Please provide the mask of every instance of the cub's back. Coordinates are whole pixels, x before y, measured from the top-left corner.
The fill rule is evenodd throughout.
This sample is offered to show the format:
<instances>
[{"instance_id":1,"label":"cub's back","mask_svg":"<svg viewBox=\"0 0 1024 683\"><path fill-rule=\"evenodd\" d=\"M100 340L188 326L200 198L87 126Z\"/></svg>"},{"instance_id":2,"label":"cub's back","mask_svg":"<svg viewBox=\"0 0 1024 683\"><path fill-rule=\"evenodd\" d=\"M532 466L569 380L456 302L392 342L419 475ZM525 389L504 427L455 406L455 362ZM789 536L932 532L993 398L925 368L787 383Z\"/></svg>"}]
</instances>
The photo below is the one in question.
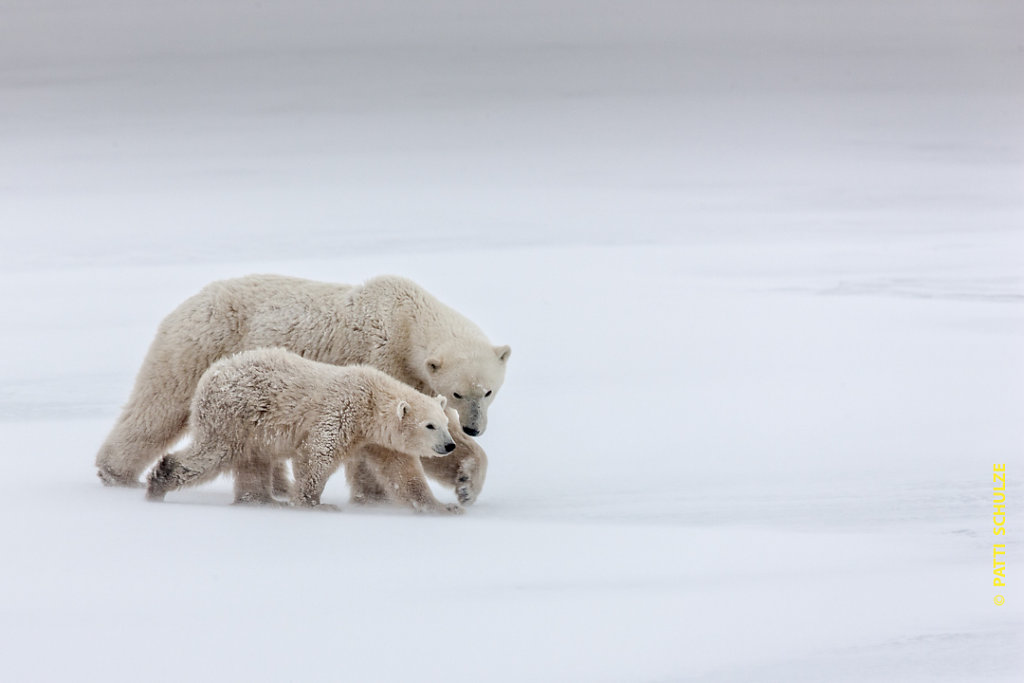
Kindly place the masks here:
<instances>
[{"instance_id":1,"label":"cub's back","mask_svg":"<svg viewBox=\"0 0 1024 683\"><path fill-rule=\"evenodd\" d=\"M192 416L201 423L211 421L222 424L228 421L237 420L257 423L265 416L281 413L283 407L296 406L321 392L323 377L315 366L320 365L281 348L262 348L238 353L219 360L209 367L200 379L193 401Z\"/></svg>"},{"instance_id":2,"label":"cub's back","mask_svg":"<svg viewBox=\"0 0 1024 683\"><path fill-rule=\"evenodd\" d=\"M338 366L307 359L285 349L276 347L243 351L216 362L205 372L199 383L193 404L193 414L206 419L233 419L257 423L272 416L276 419L303 421L311 414L337 410L341 403L364 402L373 394L382 391L393 393L412 389L373 367L361 365L353 366Z\"/></svg>"}]
</instances>

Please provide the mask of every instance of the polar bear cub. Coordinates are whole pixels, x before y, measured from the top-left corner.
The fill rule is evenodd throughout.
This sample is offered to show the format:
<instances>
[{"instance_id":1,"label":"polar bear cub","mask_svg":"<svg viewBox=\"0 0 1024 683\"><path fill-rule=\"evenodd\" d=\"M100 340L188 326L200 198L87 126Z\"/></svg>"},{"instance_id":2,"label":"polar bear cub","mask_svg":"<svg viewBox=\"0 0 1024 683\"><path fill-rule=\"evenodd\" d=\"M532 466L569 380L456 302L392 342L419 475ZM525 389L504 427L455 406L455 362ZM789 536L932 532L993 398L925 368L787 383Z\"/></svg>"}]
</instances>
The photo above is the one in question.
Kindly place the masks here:
<instances>
[{"instance_id":1,"label":"polar bear cub","mask_svg":"<svg viewBox=\"0 0 1024 683\"><path fill-rule=\"evenodd\" d=\"M419 459L445 455L455 450L444 397L431 398L370 366L336 366L309 360L278 347L241 352L215 363L201 376L192 402L190 420L192 443L181 451L164 456L149 475L147 498L161 501L166 492L209 481L222 471L232 470L235 478L235 503L273 504L272 483L274 467L291 459L295 482L291 495L295 506L318 507L328 478L354 453L367 445L393 450L401 459L399 471L393 472L395 482L423 479ZM456 505L442 506L427 489L428 499L415 499L419 491L406 492L413 508L453 512L462 510Z\"/></svg>"}]
</instances>

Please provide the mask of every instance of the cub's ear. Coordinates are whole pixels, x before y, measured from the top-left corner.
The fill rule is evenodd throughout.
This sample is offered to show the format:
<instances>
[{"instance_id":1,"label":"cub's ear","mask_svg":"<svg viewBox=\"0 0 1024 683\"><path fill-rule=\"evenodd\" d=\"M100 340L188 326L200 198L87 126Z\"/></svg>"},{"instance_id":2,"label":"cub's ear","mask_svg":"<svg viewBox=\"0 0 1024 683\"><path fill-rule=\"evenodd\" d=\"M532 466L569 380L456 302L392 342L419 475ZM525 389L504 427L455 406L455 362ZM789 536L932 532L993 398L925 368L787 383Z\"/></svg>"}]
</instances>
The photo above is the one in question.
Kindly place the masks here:
<instances>
[{"instance_id":1,"label":"cub's ear","mask_svg":"<svg viewBox=\"0 0 1024 683\"><path fill-rule=\"evenodd\" d=\"M494 351L500 362L506 362L510 355L511 351L510 346L506 345L502 346L494 346Z\"/></svg>"},{"instance_id":2,"label":"cub's ear","mask_svg":"<svg viewBox=\"0 0 1024 683\"><path fill-rule=\"evenodd\" d=\"M399 419L404 419L410 409L410 405L404 400L400 400L397 404L396 412Z\"/></svg>"},{"instance_id":3,"label":"cub's ear","mask_svg":"<svg viewBox=\"0 0 1024 683\"><path fill-rule=\"evenodd\" d=\"M426 360L425 365L426 369L431 373L435 373L442 367L442 362L439 358L433 357Z\"/></svg>"},{"instance_id":4,"label":"cub's ear","mask_svg":"<svg viewBox=\"0 0 1024 683\"><path fill-rule=\"evenodd\" d=\"M439 403L443 411L447 406L447 398L439 393L435 398Z\"/></svg>"}]
</instances>

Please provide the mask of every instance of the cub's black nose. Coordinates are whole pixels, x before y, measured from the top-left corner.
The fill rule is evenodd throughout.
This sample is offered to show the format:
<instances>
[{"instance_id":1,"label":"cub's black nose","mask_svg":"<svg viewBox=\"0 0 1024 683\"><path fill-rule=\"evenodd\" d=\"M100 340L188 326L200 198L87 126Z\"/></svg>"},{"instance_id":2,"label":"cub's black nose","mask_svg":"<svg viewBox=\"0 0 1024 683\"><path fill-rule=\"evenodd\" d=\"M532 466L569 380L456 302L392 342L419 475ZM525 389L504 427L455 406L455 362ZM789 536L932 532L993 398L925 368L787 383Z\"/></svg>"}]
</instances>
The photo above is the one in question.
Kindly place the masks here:
<instances>
[{"instance_id":1,"label":"cub's black nose","mask_svg":"<svg viewBox=\"0 0 1024 683\"><path fill-rule=\"evenodd\" d=\"M448 453L452 452L456 447L456 444L452 442L445 444L445 451Z\"/></svg>"},{"instance_id":2,"label":"cub's black nose","mask_svg":"<svg viewBox=\"0 0 1024 683\"><path fill-rule=\"evenodd\" d=\"M474 437L479 435L480 431L472 427L464 426L463 431L467 434Z\"/></svg>"}]
</instances>

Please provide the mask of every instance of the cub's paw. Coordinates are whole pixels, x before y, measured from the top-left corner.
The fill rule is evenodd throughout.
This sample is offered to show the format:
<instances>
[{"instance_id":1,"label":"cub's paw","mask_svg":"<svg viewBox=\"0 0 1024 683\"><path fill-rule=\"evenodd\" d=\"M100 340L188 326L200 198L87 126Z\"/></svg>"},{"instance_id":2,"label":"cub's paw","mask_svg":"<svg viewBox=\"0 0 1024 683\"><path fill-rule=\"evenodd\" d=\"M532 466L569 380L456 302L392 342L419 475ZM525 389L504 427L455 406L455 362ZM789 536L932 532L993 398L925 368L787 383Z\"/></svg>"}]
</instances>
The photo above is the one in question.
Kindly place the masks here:
<instances>
[{"instance_id":1,"label":"cub's paw","mask_svg":"<svg viewBox=\"0 0 1024 683\"><path fill-rule=\"evenodd\" d=\"M177 477L180 466L177 461L169 456L164 456L151 471L148 477L146 499L152 501L163 501L167 491L176 489Z\"/></svg>"},{"instance_id":2,"label":"cub's paw","mask_svg":"<svg viewBox=\"0 0 1024 683\"><path fill-rule=\"evenodd\" d=\"M464 513L465 509L457 503L444 504L436 501L430 504L418 503L412 503L412 508L414 512L421 514L450 515L460 515Z\"/></svg>"},{"instance_id":3,"label":"cub's paw","mask_svg":"<svg viewBox=\"0 0 1024 683\"><path fill-rule=\"evenodd\" d=\"M445 504L440 512L443 514L457 515L461 515L465 513L465 508L458 504L453 503L451 504Z\"/></svg>"},{"instance_id":4,"label":"cub's paw","mask_svg":"<svg viewBox=\"0 0 1024 683\"><path fill-rule=\"evenodd\" d=\"M245 506L278 507L288 507L287 503L276 500L268 496L254 495L246 494L234 500L233 505Z\"/></svg>"}]
</instances>

